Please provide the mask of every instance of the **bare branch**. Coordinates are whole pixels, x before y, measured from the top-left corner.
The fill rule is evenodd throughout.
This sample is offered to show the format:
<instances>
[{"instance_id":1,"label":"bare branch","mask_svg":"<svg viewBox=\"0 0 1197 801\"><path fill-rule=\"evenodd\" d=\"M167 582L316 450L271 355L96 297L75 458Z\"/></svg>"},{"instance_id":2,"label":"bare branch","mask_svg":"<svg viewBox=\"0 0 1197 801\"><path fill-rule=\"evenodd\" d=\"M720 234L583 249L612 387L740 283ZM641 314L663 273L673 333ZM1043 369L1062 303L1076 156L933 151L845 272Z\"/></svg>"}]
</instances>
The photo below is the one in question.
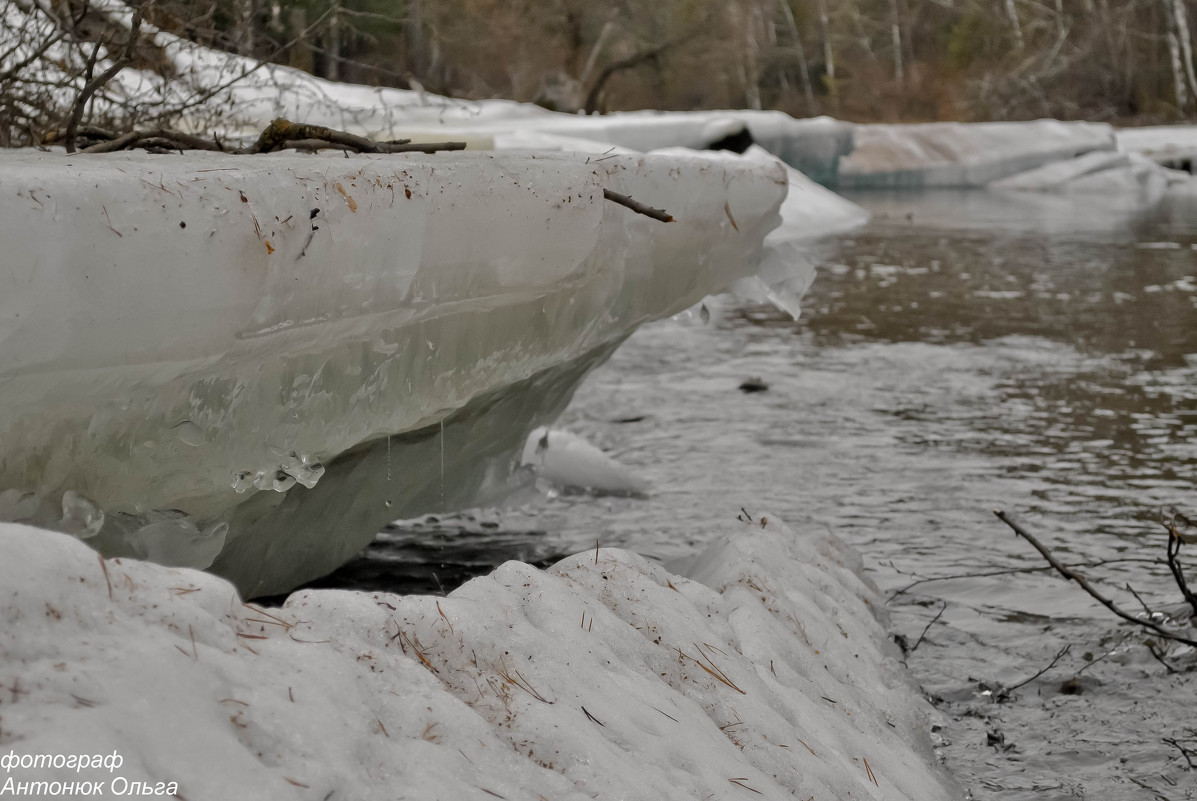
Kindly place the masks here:
<instances>
[{"instance_id":1,"label":"bare branch","mask_svg":"<svg viewBox=\"0 0 1197 801\"><path fill-rule=\"evenodd\" d=\"M1092 597L1116 615L1130 622L1153 631L1161 637L1197 647L1197 640L1190 639L1168 630L1151 620L1137 617L1126 612L1096 590L1083 575L1072 570L1062 563L1041 543L1023 528L1008 517L1004 511L995 509L994 514L1018 535L1030 543L1048 562L1062 576L1077 583Z\"/></svg>"},{"instance_id":2,"label":"bare branch","mask_svg":"<svg viewBox=\"0 0 1197 801\"><path fill-rule=\"evenodd\" d=\"M948 607L948 603L944 601L942 606L938 612L926 626L913 646L909 649L908 653L913 653L921 644L929 631L942 616Z\"/></svg>"},{"instance_id":3,"label":"bare branch","mask_svg":"<svg viewBox=\"0 0 1197 801\"><path fill-rule=\"evenodd\" d=\"M1012 686L1005 688L1007 693L1011 692L1028 684L1051 670L1060 660L1064 656L1069 652L1072 646L1071 644L1066 644L1055 656L1048 665L1030 677Z\"/></svg>"},{"instance_id":4,"label":"bare branch","mask_svg":"<svg viewBox=\"0 0 1197 801\"><path fill-rule=\"evenodd\" d=\"M1190 591L1181 566L1178 560L1179 551L1184 539L1177 527L1178 520L1182 525L1186 525L1190 522L1182 515L1176 514L1171 519L1167 519L1164 524L1169 534L1169 539L1167 547L1167 559L1168 565L1183 596L1193 610L1193 614L1197 616L1197 597Z\"/></svg>"},{"instance_id":5,"label":"bare branch","mask_svg":"<svg viewBox=\"0 0 1197 801\"><path fill-rule=\"evenodd\" d=\"M134 9L129 34L122 52L105 71L89 80L76 96L66 128L64 145L68 153L75 153L75 141L77 129L82 119L87 103L95 92L113 78L132 61L139 34L142 18L142 7ZM89 76L99 47L98 41L88 68Z\"/></svg>"},{"instance_id":6,"label":"bare branch","mask_svg":"<svg viewBox=\"0 0 1197 801\"><path fill-rule=\"evenodd\" d=\"M630 197L604 188L604 198L608 200L624 206L638 213L666 223L675 221L672 216L663 210L650 207L635 200Z\"/></svg>"}]
</instances>

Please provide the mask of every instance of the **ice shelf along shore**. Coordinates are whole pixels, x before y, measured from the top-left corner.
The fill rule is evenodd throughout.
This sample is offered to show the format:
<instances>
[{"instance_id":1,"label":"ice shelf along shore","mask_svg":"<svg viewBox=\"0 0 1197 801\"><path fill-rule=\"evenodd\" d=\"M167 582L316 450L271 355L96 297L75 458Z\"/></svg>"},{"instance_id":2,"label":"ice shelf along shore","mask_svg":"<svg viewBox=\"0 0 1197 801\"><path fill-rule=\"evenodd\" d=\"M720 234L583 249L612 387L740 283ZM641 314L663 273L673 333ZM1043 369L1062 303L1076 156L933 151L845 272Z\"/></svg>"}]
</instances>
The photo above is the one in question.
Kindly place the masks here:
<instances>
[{"instance_id":1,"label":"ice shelf along shore","mask_svg":"<svg viewBox=\"0 0 1197 801\"><path fill-rule=\"evenodd\" d=\"M169 787L190 801L241 799L555 799L869 799L937 801L960 797L936 765L927 736L934 712L914 687L880 622L882 600L862 574L858 557L830 535L797 534L772 517L732 523L707 551L669 569L626 551L601 548L569 557L544 572L513 561L443 597L300 590L274 610L243 603L232 584L204 572L125 559L104 560L71 536L0 523L0 647L6 691L0 751L18 760L0 782L98 782L108 798L135 782ZM122 763L115 768L32 767L32 756L115 753Z\"/></svg>"},{"instance_id":2,"label":"ice shelf along shore","mask_svg":"<svg viewBox=\"0 0 1197 801\"><path fill-rule=\"evenodd\" d=\"M689 152L683 155L477 154L355 157L189 155L185 157L0 154L0 251L6 255L0 281L0 518L57 528L87 539L102 552L215 570L252 595L279 593L336 568L394 518L483 503L503 493L529 430L556 417L583 375L642 322L674 313L784 257L784 242L765 237L778 227L789 179L776 159ZM665 224L603 198L608 189L670 212L676 220Z\"/></svg>"}]
</instances>

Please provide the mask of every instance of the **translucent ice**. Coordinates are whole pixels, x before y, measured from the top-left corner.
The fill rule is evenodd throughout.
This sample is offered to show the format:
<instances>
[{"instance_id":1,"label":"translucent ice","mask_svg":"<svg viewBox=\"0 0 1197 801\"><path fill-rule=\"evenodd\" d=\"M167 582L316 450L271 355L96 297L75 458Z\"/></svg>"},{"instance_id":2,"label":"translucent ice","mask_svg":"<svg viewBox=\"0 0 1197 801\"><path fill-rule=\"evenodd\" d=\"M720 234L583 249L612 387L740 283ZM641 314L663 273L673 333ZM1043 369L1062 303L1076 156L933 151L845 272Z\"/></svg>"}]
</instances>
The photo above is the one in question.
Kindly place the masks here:
<instances>
[{"instance_id":1,"label":"translucent ice","mask_svg":"<svg viewBox=\"0 0 1197 801\"><path fill-rule=\"evenodd\" d=\"M501 495L529 430L557 415L580 378L641 323L680 311L759 268L765 236L778 225L789 181L777 161L697 154L621 155L478 153L376 157L191 155L164 159L138 154L82 157L0 152L0 367L0 487L41 498L34 522L76 532L110 555L162 555L174 563L201 566L212 558L190 527L172 523L178 547L153 550L147 541L168 529L159 521L130 539L117 517L180 511L199 531L221 521L231 527L212 566L251 593L277 592L331 570L363 546L389 520ZM604 199L604 188L668 210L677 220L665 225ZM49 498L68 498L60 514Z\"/></svg>"},{"instance_id":2,"label":"translucent ice","mask_svg":"<svg viewBox=\"0 0 1197 801\"><path fill-rule=\"evenodd\" d=\"M123 521L125 528L137 527L126 531L124 539L131 551L139 558L170 566L208 567L223 547L229 528L227 523L217 522L208 526L202 531L183 512L153 512L135 521Z\"/></svg>"},{"instance_id":3,"label":"translucent ice","mask_svg":"<svg viewBox=\"0 0 1197 801\"><path fill-rule=\"evenodd\" d=\"M99 534L103 527L105 520L105 515L95 502L72 490L68 490L63 493L61 501L62 515L60 522L60 527L62 531L73 534L81 539L91 538Z\"/></svg>"},{"instance_id":4,"label":"translucent ice","mask_svg":"<svg viewBox=\"0 0 1197 801\"><path fill-rule=\"evenodd\" d=\"M37 511L39 506L37 496L31 492L22 492L16 489L7 489L0 492L0 522L21 522L32 518Z\"/></svg>"}]
</instances>

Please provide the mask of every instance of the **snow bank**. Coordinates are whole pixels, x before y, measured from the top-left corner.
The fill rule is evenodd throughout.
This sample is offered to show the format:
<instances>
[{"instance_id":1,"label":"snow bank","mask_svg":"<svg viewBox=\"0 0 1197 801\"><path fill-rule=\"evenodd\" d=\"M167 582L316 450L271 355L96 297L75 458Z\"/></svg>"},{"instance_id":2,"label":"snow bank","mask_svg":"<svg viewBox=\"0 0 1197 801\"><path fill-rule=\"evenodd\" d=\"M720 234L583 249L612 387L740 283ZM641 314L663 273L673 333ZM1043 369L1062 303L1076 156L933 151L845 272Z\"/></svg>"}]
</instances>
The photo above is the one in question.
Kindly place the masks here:
<instances>
[{"instance_id":1,"label":"snow bank","mask_svg":"<svg viewBox=\"0 0 1197 801\"><path fill-rule=\"evenodd\" d=\"M0 153L0 250L6 254L0 289L0 517L76 532L110 555L128 555L217 570L251 594L277 593L329 571L363 547L386 522L439 509L482 504L504 491L528 431L559 414L580 378L641 323L677 312L755 270L787 189L781 164L723 156L586 156L478 153L378 157L310 156L62 156ZM603 199L607 188L670 211L677 221L666 225Z\"/></svg>"},{"instance_id":2,"label":"snow bank","mask_svg":"<svg viewBox=\"0 0 1197 801\"><path fill-rule=\"evenodd\" d=\"M329 591L296 592L283 608L265 610L241 603L233 587L210 574L129 560L106 561L71 537L0 523L0 650L5 659L4 755L115 754L122 760L116 769L14 768L5 780L101 782L108 798L133 782L176 783L178 795L196 801L232 799L555 798L862 798L934 801L958 796L934 767L927 739L929 708L914 689L875 617L881 602L843 546L834 539L799 537L772 519L736 526L688 566L688 579L625 551L603 549L570 557L544 573L514 561L442 598Z\"/></svg>"},{"instance_id":3,"label":"snow bank","mask_svg":"<svg viewBox=\"0 0 1197 801\"><path fill-rule=\"evenodd\" d=\"M839 188L886 188L975 187L1055 161L1069 159L1088 152L1114 150L1114 130L1105 124L1040 120L1035 122L959 123L935 123L911 125L864 125L855 127L855 150L840 160L838 183Z\"/></svg>"}]
</instances>

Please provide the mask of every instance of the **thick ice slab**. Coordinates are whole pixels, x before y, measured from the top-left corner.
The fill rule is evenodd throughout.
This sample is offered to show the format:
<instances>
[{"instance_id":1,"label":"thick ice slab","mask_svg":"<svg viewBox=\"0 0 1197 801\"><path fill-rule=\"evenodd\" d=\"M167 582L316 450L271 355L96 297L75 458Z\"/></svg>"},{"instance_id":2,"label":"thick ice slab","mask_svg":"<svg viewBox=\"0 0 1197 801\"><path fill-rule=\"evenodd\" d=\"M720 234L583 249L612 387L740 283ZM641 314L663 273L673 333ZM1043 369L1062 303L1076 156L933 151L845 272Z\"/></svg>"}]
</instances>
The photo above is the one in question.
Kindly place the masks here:
<instances>
[{"instance_id":1,"label":"thick ice slab","mask_svg":"<svg viewBox=\"0 0 1197 801\"><path fill-rule=\"evenodd\" d=\"M1174 167L1186 165L1190 170L1197 156L1197 126L1171 125L1123 129L1117 130L1117 142L1119 150L1129 153L1136 153L1146 156L1159 163Z\"/></svg>"},{"instance_id":2,"label":"thick ice slab","mask_svg":"<svg viewBox=\"0 0 1197 801\"><path fill-rule=\"evenodd\" d=\"M129 560L104 561L69 536L0 523L0 648L14 701L4 703L5 754L118 754L123 762L115 771L18 768L5 774L16 782L43 781L170 782L189 800L353 798L537 798L733 799L850 798L940 801L960 796L934 767L928 739L930 708L912 685L876 617L882 601L860 574L858 559L830 537L798 536L773 520L734 525L680 574L625 551L602 549L573 556L544 572L514 561L442 598L328 591L296 592L281 610L242 605L232 586L208 574Z\"/></svg>"},{"instance_id":3,"label":"thick ice slab","mask_svg":"<svg viewBox=\"0 0 1197 801\"><path fill-rule=\"evenodd\" d=\"M1188 174L1164 168L1149 158L1137 153L1097 151L1072 159L1056 162L990 183L990 188L1004 191L1043 192L1065 195L1087 195L1100 198L1118 197L1147 206L1157 203L1168 190L1170 183L1188 182Z\"/></svg>"},{"instance_id":4,"label":"thick ice slab","mask_svg":"<svg viewBox=\"0 0 1197 801\"><path fill-rule=\"evenodd\" d=\"M1114 150L1114 130L1105 124L1040 120L1035 122L959 123L934 123L910 125L862 125L855 128L855 150L840 161L837 185L841 188L886 188L975 187L1055 161L1063 160L1094 151Z\"/></svg>"},{"instance_id":5,"label":"thick ice slab","mask_svg":"<svg viewBox=\"0 0 1197 801\"><path fill-rule=\"evenodd\" d=\"M81 156L0 153L0 250L5 256L0 282L0 516L73 531L105 551L218 570L253 595L280 591L330 570L361 547L389 520L485 499L502 490L528 431L559 413L582 375L642 322L678 311L754 270L787 188L781 164L722 157L614 156L598 162L579 155L472 154L386 157ZM602 199L605 187L670 211L677 222L664 224Z\"/></svg>"}]
</instances>

